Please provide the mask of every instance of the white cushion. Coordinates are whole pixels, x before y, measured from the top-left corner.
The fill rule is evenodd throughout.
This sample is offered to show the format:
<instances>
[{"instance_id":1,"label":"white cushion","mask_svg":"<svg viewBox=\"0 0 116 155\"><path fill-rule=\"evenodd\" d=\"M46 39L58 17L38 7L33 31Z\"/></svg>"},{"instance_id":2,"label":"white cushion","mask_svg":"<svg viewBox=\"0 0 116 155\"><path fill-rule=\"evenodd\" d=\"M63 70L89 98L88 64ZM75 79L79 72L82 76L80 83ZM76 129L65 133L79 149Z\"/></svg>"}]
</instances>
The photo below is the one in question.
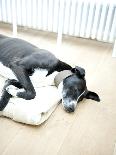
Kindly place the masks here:
<instances>
[{"instance_id":1,"label":"white cushion","mask_svg":"<svg viewBox=\"0 0 116 155\"><path fill-rule=\"evenodd\" d=\"M49 79L48 81L50 82L46 82L42 85L36 84L37 87L35 88L36 92L36 96L34 99L30 100L23 100L25 99L15 97L11 98L8 104L2 112L0 112L0 115L8 117L15 121L24 123L34 125L38 125L42 123L49 118L49 117L55 109L57 106L60 100L60 97L57 88L53 85L53 80L54 78L52 76L47 79ZM13 92L19 91L18 88L17 88L13 86L9 86L7 89L12 95L16 94ZM0 91L1 91L4 85L5 79L1 77L0 80ZM56 74L52 75L55 76L55 75ZM52 86L49 85L51 85L52 83ZM13 93L15 94L12 94Z\"/></svg>"}]
</instances>

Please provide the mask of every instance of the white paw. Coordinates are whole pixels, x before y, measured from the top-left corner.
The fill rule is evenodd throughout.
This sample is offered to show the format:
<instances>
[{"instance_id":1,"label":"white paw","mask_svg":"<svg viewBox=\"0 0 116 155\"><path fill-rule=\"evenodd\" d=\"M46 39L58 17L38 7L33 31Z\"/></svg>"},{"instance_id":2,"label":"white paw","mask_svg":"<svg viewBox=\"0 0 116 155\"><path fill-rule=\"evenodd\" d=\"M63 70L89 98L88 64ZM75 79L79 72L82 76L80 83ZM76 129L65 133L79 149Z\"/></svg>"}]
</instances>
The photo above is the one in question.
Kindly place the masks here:
<instances>
[{"instance_id":1,"label":"white paw","mask_svg":"<svg viewBox=\"0 0 116 155\"><path fill-rule=\"evenodd\" d=\"M6 89L8 93L15 97L17 97L17 93L20 92L25 91L23 89L19 89L16 87L12 85L11 85L6 88Z\"/></svg>"},{"instance_id":2,"label":"white paw","mask_svg":"<svg viewBox=\"0 0 116 155\"><path fill-rule=\"evenodd\" d=\"M14 87L16 86L11 85L7 87L6 88L7 92L13 96L15 96L15 98L18 90L18 88Z\"/></svg>"}]
</instances>

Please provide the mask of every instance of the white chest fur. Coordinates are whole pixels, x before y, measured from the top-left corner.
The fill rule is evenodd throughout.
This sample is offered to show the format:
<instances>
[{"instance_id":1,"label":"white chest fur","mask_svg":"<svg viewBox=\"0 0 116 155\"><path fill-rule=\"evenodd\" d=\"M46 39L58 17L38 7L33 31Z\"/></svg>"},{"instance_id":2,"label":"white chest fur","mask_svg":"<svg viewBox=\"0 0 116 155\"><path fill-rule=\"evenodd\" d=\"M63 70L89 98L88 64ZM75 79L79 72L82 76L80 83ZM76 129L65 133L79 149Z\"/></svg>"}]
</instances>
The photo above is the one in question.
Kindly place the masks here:
<instances>
[{"instance_id":1,"label":"white chest fur","mask_svg":"<svg viewBox=\"0 0 116 155\"><path fill-rule=\"evenodd\" d=\"M12 70L5 66L0 62L0 75L8 79L17 79L13 72L12 71Z\"/></svg>"},{"instance_id":2,"label":"white chest fur","mask_svg":"<svg viewBox=\"0 0 116 155\"><path fill-rule=\"evenodd\" d=\"M0 75L1 75L7 78L12 79L17 79L15 75L11 69L5 66L0 62ZM42 78L46 76L48 72L47 70L43 69L35 69L35 73L34 71L33 76L30 77L32 81L37 79L38 77Z\"/></svg>"},{"instance_id":3,"label":"white chest fur","mask_svg":"<svg viewBox=\"0 0 116 155\"><path fill-rule=\"evenodd\" d=\"M49 85L54 85L53 80L54 82L54 78L57 73L58 72L55 72L49 76L47 78L46 76L48 72L47 70L43 69L35 69L35 71L31 77L30 75L30 78L34 86L35 87L39 87ZM0 62L0 75L8 79L17 79L15 75L12 70L5 66Z\"/></svg>"}]
</instances>

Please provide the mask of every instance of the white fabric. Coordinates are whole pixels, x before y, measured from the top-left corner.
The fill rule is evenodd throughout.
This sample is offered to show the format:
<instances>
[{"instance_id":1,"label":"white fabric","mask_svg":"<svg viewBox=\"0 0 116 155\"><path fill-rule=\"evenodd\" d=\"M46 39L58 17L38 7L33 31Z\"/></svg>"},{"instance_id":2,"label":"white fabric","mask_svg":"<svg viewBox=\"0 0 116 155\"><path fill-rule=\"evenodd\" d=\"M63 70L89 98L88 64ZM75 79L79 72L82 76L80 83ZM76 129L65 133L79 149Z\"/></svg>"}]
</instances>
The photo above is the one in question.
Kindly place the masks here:
<instances>
[{"instance_id":1,"label":"white fabric","mask_svg":"<svg viewBox=\"0 0 116 155\"><path fill-rule=\"evenodd\" d=\"M5 109L1 112L0 113L1 116L5 116L10 118L14 120L15 121L33 125L38 125L42 123L49 118L49 117L55 109L57 106L60 100L60 97L57 89L54 85L53 83L54 79L54 76L57 74L55 73L50 76L46 78L40 78L40 80L37 76L35 79L38 78L38 83L36 83L36 89L35 87L36 93L36 97L33 99L28 101L17 97L11 98L8 104ZM9 86L7 89L11 94L15 96L15 92L20 90L13 86ZM1 77L0 80L0 91L1 91L4 85L5 79L6 78Z\"/></svg>"}]
</instances>

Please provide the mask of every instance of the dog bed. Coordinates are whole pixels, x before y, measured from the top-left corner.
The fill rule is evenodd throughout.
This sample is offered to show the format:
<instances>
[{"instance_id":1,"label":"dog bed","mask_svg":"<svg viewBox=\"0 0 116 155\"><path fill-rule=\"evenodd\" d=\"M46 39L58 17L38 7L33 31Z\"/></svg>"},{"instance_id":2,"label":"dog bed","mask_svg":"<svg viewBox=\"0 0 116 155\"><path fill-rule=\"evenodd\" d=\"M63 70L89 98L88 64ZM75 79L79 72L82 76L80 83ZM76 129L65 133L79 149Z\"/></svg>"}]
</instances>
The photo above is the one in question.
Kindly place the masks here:
<instances>
[{"instance_id":1,"label":"dog bed","mask_svg":"<svg viewBox=\"0 0 116 155\"><path fill-rule=\"evenodd\" d=\"M40 75L34 79L33 79L35 83L34 86L36 86L35 88L36 92L36 96L34 99L30 100L23 100L25 99L15 97L11 98L8 104L3 111L0 112L0 116L4 116L10 118L15 121L24 123L32 125L38 125L42 123L47 120L52 113L55 109L60 101L60 97L56 86L55 86L53 82L55 77L56 73L44 78L42 75L40 78ZM7 90L13 95L15 94L14 92L18 91L18 88L15 87L11 85L12 86L8 86ZM8 78L1 76L0 77L0 94L1 92L3 87L6 79ZM45 73L44 74L45 76ZM38 79L40 80L37 80Z\"/></svg>"}]
</instances>

